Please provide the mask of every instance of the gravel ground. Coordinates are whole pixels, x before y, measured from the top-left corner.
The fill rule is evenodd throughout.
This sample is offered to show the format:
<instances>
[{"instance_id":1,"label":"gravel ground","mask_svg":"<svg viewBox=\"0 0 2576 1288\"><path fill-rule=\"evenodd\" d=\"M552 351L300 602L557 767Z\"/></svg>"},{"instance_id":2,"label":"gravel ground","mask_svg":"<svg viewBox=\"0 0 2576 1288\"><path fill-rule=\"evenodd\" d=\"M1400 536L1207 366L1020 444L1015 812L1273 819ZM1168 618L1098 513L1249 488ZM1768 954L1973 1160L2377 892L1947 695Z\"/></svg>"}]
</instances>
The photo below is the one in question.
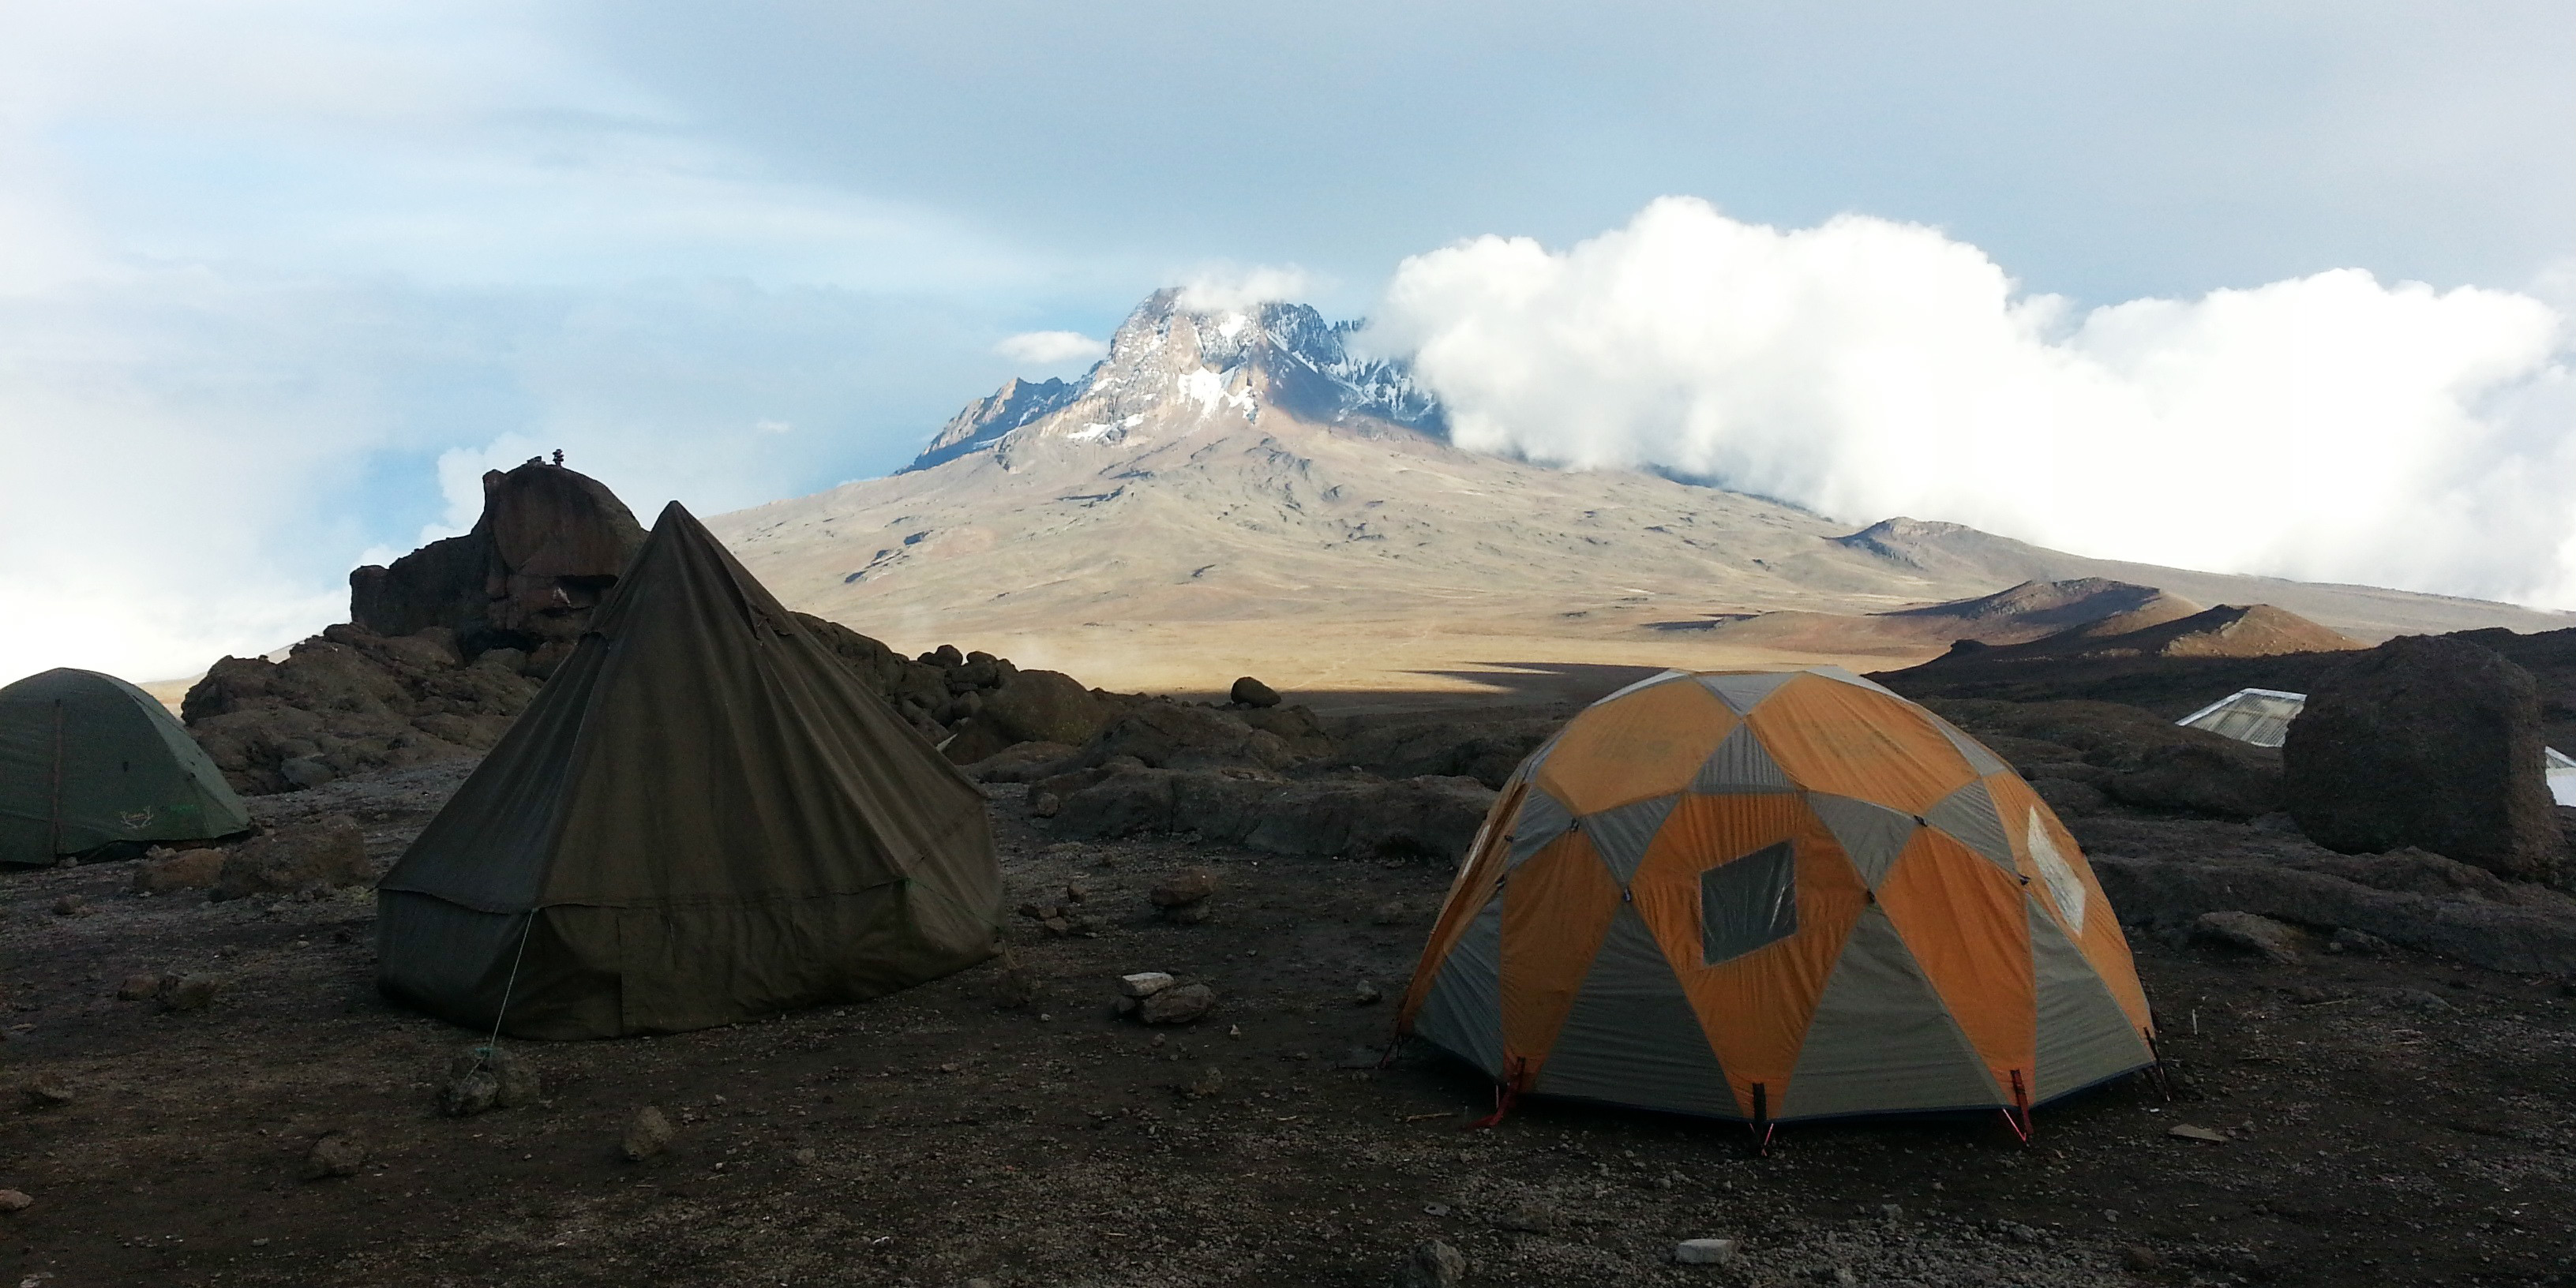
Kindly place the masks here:
<instances>
[{"instance_id":1,"label":"gravel ground","mask_svg":"<svg viewBox=\"0 0 2576 1288\"><path fill-rule=\"evenodd\" d=\"M1003 1008L997 964L880 1000L675 1037L569 1044L512 1043L544 1080L539 1102L460 1120L436 1115L434 1080L475 1035L389 1007L372 990L372 895L225 903L127 894L130 862L0 875L0 984L7 1003L0 1184L35 1201L0 1222L0 1269L30 1288L92 1284L775 1284L1012 1285L1389 1284L1413 1244L1438 1237L1466 1254L1469 1284L2128 1284L2575 1283L2566 1188L2576 1169L2576 1007L2556 981L2497 975L2410 954L2268 965L2141 937L2136 947L2177 1077L2173 1100L2134 1079L2043 1109L2029 1148L1990 1118L1791 1125L1761 1158L1740 1127L1559 1102L1524 1102L1498 1128L1468 1129L1492 1104L1481 1080L1425 1050L1374 1066L1448 870L1436 864L1282 860L1188 842L1053 844L1004 787L995 800L1013 901L1059 901L1075 882L1098 936L1056 938L1014 917L1015 953L1039 982L1036 1001ZM388 863L462 777L445 765L258 801L263 821L350 812ZM1151 1030L1113 1013L1116 976L1152 968L1214 986L1218 1010L1186 1029ZM1183 864L1209 864L1224 881L1207 925L1164 924L1143 896ZM228 982L210 1009L180 1013L114 995L131 973L213 971ZM301 1180L306 1152L329 1132L355 1133L368 1161L348 1177ZM617 1149L629 1118L650 1103L678 1127L668 1152L635 1164ZM1677 1240L1741 1238L1743 1257L1724 1267L1674 1265ZM2178 1123L2221 1131L2221 1143L2174 1138ZM40 1081L72 1095L58 1104L19 1090Z\"/></svg>"}]
</instances>

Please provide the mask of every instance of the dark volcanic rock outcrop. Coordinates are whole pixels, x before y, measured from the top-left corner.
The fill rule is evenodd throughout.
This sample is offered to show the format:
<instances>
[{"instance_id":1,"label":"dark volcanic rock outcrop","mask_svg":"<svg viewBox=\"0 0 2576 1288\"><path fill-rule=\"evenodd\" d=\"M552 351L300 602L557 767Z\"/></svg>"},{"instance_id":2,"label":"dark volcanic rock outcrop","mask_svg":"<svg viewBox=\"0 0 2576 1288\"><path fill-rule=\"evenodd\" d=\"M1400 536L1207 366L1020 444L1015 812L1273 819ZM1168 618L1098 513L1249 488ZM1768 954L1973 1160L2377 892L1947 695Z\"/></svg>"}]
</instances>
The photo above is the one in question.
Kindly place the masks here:
<instances>
[{"instance_id":1,"label":"dark volcanic rock outcrop","mask_svg":"<svg viewBox=\"0 0 2576 1288\"><path fill-rule=\"evenodd\" d=\"M643 542L644 531L627 508L605 485L577 472L533 458L515 469L484 475L485 506L477 525L465 535L432 543L384 567L368 565L351 572L351 622L379 636L403 636L436 626L451 631L469 661L490 648L515 648L529 654L528 668L541 677L572 650L599 601Z\"/></svg>"},{"instance_id":2,"label":"dark volcanic rock outcrop","mask_svg":"<svg viewBox=\"0 0 2576 1288\"><path fill-rule=\"evenodd\" d=\"M222 658L185 697L181 713L191 733L238 792L264 794L318 785L347 775L481 753L491 747L537 692L539 682L515 669L516 650L495 650L473 665L464 663L451 632L437 626L409 636L386 638L346 623L297 644L283 663L257 658Z\"/></svg>"},{"instance_id":3,"label":"dark volcanic rock outcrop","mask_svg":"<svg viewBox=\"0 0 2576 1288\"><path fill-rule=\"evenodd\" d=\"M1428 776L1392 781L1367 776L1287 781L1250 771L1174 770L1130 767L1084 771L1037 784L1032 792L1060 792L1062 805L1050 828L1057 836L1110 839L1148 832L1193 832L1206 839L1282 855L1424 857L1453 862L1463 856L1497 794L1469 778Z\"/></svg>"},{"instance_id":4,"label":"dark volcanic rock outcrop","mask_svg":"<svg viewBox=\"0 0 2576 1288\"><path fill-rule=\"evenodd\" d=\"M2547 880L2558 874L2566 848L2545 779L2538 693L2530 674L2486 647L2447 637L2400 637L2328 676L2291 726L2283 750L2287 807L2304 833L2326 847L2350 853L2418 847L2518 880Z\"/></svg>"}]
</instances>

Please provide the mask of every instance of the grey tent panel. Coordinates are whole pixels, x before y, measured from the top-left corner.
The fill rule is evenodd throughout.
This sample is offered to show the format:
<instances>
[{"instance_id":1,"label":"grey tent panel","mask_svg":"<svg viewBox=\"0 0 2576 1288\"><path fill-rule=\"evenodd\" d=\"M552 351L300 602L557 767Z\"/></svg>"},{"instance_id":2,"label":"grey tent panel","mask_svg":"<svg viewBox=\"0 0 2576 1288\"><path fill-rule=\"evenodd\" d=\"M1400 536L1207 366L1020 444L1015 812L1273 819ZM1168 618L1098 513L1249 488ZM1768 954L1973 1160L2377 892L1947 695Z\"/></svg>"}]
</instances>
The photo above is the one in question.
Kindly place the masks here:
<instances>
[{"instance_id":1,"label":"grey tent panel","mask_svg":"<svg viewBox=\"0 0 2576 1288\"><path fill-rule=\"evenodd\" d=\"M1739 726L1727 735L1704 762L1688 790L1702 794L1765 792L1788 792L1796 789L1784 770L1768 752L1749 726Z\"/></svg>"},{"instance_id":2,"label":"grey tent panel","mask_svg":"<svg viewBox=\"0 0 2576 1288\"><path fill-rule=\"evenodd\" d=\"M1669 795L1643 800L1585 816L1579 824L1604 864L1609 868L1623 888L1631 881L1649 846L1680 797Z\"/></svg>"},{"instance_id":3,"label":"grey tent panel","mask_svg":"<svg viewBox=\"0 0 2576 1288\"><path fill-rule=\"evenodd\" d=\"M1499 944L1503 893L1497 892L1474 918L1446 960L1415 1021L1415 1034L1457 1055L1499 1080L1504 1076L1500 1007Z\"/></svg>"},{"instance_id":4,"label":"grey tent panel","mask_svg":"<svg viewBox=\"0 0 2576 1288\"><path fill-rule=\"evenodd\" d=\"M1751 710L1774 691L1804 673L1796 671L1698 676L1698 682L1720 698L1738 715L1749 714Z\"/></svg>"},{"instance_id":5,"label":"grey tent panel","mask_svg":"<svg viewBox=\"0 0 2576 1288\"><path fill-rule=\"evenodd\" d=\"M1838 666L1832 665L1821 665L1809 669L1813 673L1826 678L1888 696L1902 698L1883 686Z\"/></svg>"},{"instance_id":6,"label":"grey tent panel","mask_svg":"<svg viewBox=\"0 0 2576 1288\"><path fill-rule=\"evenodd\" d=\"M1913 816L1869 802L1823 793L1810 792L1806 802L1834 836L1869 889L1877 890L1920 824Z\"/></svg>"},{"instance_id":7,"label":"grey tent panel","mask_svg":"<svg viewBox=\"0 0 2576 1288\"><path fill-rule=\"evenodd\" d=\"M1640 691L1689 676L1689 672L1673 669L1668 669L1658 674L1625 686L1592 703L1596 706L1620 699Z\"/></svg>"},{"instance_id":8,"label":"grey tent panel","mask_svg":"<svg viewBox=\"0 0 2576 1288\"><path fill-rule=\"evenodd\" d=\"M1524 794L1510 833L1506 870L1516 868L1563 835L1574 826L1574 815L1564 804L1533 783Z\"/></svg>"},{"instance_id":9,"label":"grey tent panel","mask_svg":"<svg viewBox=\"0 0 2576 1288\"><path fill-rule=\"evenodd\" d=\"M1729 1117L1742 1116L1706 1033L1664 953L1631 904L1622 903L1532 1089L1540 1093L1581 1097L1647 1108Z\"/></svg>"},{"instance_id":10,"label":"grey tent panel","mask_svg":"<svg viewBox=\"0 0 2576 1288\"><path fill-rule=\"evenodd\" d=\"M2153 1063L2153 1054L2093 968L2045 909L2032 899L2026 899L2035 976L2037 1021L2033 1101L2043 1101Z\"/></svg>"},{"instance_id":11,"label":"grey tent panel","mask_svg":"<svg viewBox=\"0 0 2576 1288\"><path fill-rule=\"evenodd\" d=\"M2010 770L2011 766L1989 749L1943 718L1928 711L1921 712L1967 761L1973 771L1981 777Z\"/></svg>"},{"instance_id":12,"label":"grey tent panel","mask_svg":"<svg viewBox=\"0 0 2576 1288\"><path fill-rule=\"evenodd\" d=\"M1879 904L1864 906L1813 1014L1778 1111L1782 1117L1816 1117L1850 1113L1979 1108L2005 1103L1992 1077Z\"/></svg>"},{"instance_id":13,"label":"grey tent panel","mask_svg":"<svg viewBox=\"0 0 2576 1288\"><path fill-rule=\"evenodd\" d=\"M1940 830L2009 872L2018 871L2000 815L1983 781L1978 780L1961 787L1935 804L1924 816L1925 823Z\"/></svg>"},{"instance_id":14,"label":"grey tent panel","mask_svg":"<svg viewBox=\"0 0 2576 1288\"><path fill-rule=\"evenodd\" d=\"M1795 934L1797 927L1795 846L1785 840L1706 871L1701 878L1703 962L1714 966Z\"/></svg>"}]
</instances>

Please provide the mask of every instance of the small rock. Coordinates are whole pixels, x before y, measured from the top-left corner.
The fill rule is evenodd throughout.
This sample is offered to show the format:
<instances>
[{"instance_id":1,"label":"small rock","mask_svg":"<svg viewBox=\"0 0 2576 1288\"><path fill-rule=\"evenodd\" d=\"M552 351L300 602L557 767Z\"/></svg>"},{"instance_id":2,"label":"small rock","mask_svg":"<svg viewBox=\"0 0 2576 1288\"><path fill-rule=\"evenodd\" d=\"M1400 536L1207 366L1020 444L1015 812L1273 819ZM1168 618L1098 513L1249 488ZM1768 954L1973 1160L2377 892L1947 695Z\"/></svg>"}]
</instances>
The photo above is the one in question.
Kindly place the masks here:
<instances>
[{"instance_id":1,"label":"small rock","mask_svg":"<svg viewBox=\"0 0 2576 1288\"><path fill-rule=\"evenodd\" d=\"M813 1148L807 1147L796 1150L791 1156L793 1161L800 1166L812 1166L816 1164L819 1157L818 1152Z\"/></svg>"},{"instance_id":2,"label":"small rock","mask_svg":"<svg viewBox=\"0 0 2576 1288\"><path fill-rule=\"evenodd\" d=\"M638 1109L626 1129L621 1144L622 1153L629 1161L641 1161L663 1152L673 1140L675 1132L668 1118L655 1106L647 1105Z\"/></svg>"},{"instance_id":3,"label":"small rock","mask_svg":"<svg viewBox=\"0 0 2576 1288\"><path fill-rule=\"evenodd\" d=\"M75 916L82 915L89 911L85 901L81 896L74 894L67 894L58 899L52 906L52 912L59 916Z\"/></svg>"},{"instance_id":4,"label":"small rock","mask_svg":"<svg viewBox=\"0 0 2576 1288\"><path fill-rule=\"evenodd\" d=\"M1170 987L1175 983L1174 977L1168 973L1159 971L1147 971L1125 975L1120 978L1119 985L1122 995L1134 998L1145 998Z\"/></svg>"},{"instance_id":5,"label":"small rock","mask_svg":"<svg viewBox=\"0 0 2576 1288\"><path fill-rule=\"evenodd\" d=\"M148 1000L155 997L159 989L160 977L154 974L144 973L129 976L120 985L116 993L117 1000L128 1001Z\"/></svg>"},{"instance_id":6,"label":"small rock","mask_svg":"<svg viewBox=\"0 0 2576 1288\"><path fill-rule=\"evenodd\" d=\"M2400 988L2391 995L2391 1002L2428 1013L2446 1013L2457 1010L2455 1005L2439 995L2420 988Z\"/></svg>"},{"instance_id":7,"label":"small rock","mask_svg":"<svg viewBox=\"0 0 2576 1288\"><path fill-rule=\"evenodd\" d=\"M1394 926L1406 924L1412 919L1412 910L1403 899L1394 899L1381 904L1371 913L1371 921L1378 926Z\"/></svg>"},{"instance_id":8,"label":"small rock","mask_svg":"<svg viewBox=\"0 0 2576 1288\"><path fill-rule=\"evenodd\" d=\"M1880 1204L1879 1213L1882 1220L1892 1223L1899 1222L1903 1219L1904 1213L1902 1205L1895 1203Z\"/></svg>"},{"instance_id":9,"label":"small rock","mask_svg":"<svg viewBox=\"0 0 2576 1288\"><path fill-rule=\"evenodd\" d=\"M1207 984L1195 983L1165 988L1141 1000L1139 1013L1144 1022L1150 1024L1183 1024L1193 1022L1205 1016L1214 1007L1215 993Z\"/></svg>"},{"instance_id":10,"label":"small rock","mask_svg":"<svg viewBox=\"0 0 2576 1288\"><path fill-rule=\"evenodd\" d=\"M164 974L156 985L155 995L164 1007L173 1011L194 1011L208 1007L224 985L223 977L205 973L174 974Z\"/></svg>"},{"instance_id":11,"label":"small rock","mask_svg":"<svg viewBox=\"0 0 2576 1288\"><path fill-rule=\"evenodd\" d=\"M1417 1244L1411 1251L1398 1278L1399 1288L1457 1288L1465 1276L1467 1265L1463 1253L1438 1239Z\"/></svg>"},{"instance_id":12,"label":"small rock","mask_svg":"<svg viewBox=\"0 0 2576 1288\"><path fill-rule=\"evenodd\" d=\"M1039 991L1035 971L1018 959L1014 952L1005 947L1001 957L1001 968L996 977L994 992L994 1005L1006 1009L1022 1008L1035 1001Z\"/></svg>"},{"instance_id":13,"label":"small rock","mask_svg":"<svg viewBox=\"0 0 2576 1288\"><path fill-rule=\"evenodd\" d=\"M1210 920L1212 913L1209 904L1203 901L1164 909L1164 919L1170 923L1182 925L1198 925Z\"/></svg>"},{"instance_id":14,"label":"small rock","mask_svg":"<svg viewBox=\"0 0 2576 1288\"><path fill-rule=\"evenodd\" d=\"M1226 1036L1230 1039L1242 1039L1244 1035L1239 1025L1229 1025Z\"/></svg>"},{"instance_id":15,"label":"small rock","mask_svg":"<svg viewBox=\"0 0 2576 1288\"><path fill-rule=\"evenodd\" d=\"M1062 809L1062 798L1052 791L1040 791L1032 794L1029 799L1030 812L1039 818L1054 818Z\"/></svg>"},{"instance_id":16,"label":"small rock","mask_svg":"<svg viewBox=\"0 0 2576 1288\"><path fill-rule=\"evenodd\" d=\"M58 1075L48 1073L35 1076L22 1086L25 1098L33 1107L48 1108L70 1103L76 1098L76 1093L70 1084Z\"/></svg>"},{"instance_id":17,"label":"small rock","mask_svg":"<svg viewBox=\"0 0 2576 1288\"><path fill-rule=\"evenodd\" d=\"M479 1069L490 1073L493 1081L492 1099L488 1107L512 1107L535 1102L541 1091L541 1079L533 1064L509 1049L478 1046L467 1049L452 1059L447 1070L448 1083L451 1087L460 1085Z\"/></svg>"},{"instance_id":18,"label":"small rock","mask_svg":"<svg viewBox=\"0 0 2576 1288\"><path fill-rule=\"evenodd\" d=\"M1370 1006L1381 1000L1383 995L1380 989L1371 981L1363 979L1357 982L1353 996L1354 1004L1361 1006Z\"/></svg>"},{"instance_id":19,"label":"small rock","mask_svg":"<svg viewBox=\"0 0 2576 1288\"><path fill-rule=\"evenodd\" d=\"M1200 903L1214 894L1219 886L1214 871L1204 867L1190 867L1174 872L1153 888L1149 895L1151 902L1159 908L1169 909Z\"/></svg>"},{"instance_id":20,"label":"small rock","mask_svg":"<svg viewBox=\"0 0 2576 1288\"><path fill-rule=\"evenodd\" d=\"M1558 1222L1556 1211L1544 1204L1534 1200L1522 1200L1505 1208L1494 1217L1493 1224L1499 1228L1506 1230L1543 1234L1553 1232Z\"/></svg>"},{"instance_id":21,"label":"small rock","mask_svg":"<svg viewBox=\"0 0 2576 1288\"><path fill-rule=\"evenodd\" d=\"M2214 1129L2190 1124L2177 1124L2168 1129L2166 1134L2171 1137L2211 1143L2225 1143L2229 1138L2223 1133Z\"/></svg>"},{"instance_id":22,"label":"small rock","mask_svg":"<svg viewBox=\"0 0 2576 1288\"><path fill-rule=\"evenodd\" d=\"M2377 936L2353 928L2338 928L2331 935L2326 946L2327 952L2368 956L2387 956L2394 952L2394 945Z\"/></svg>"},{"instance_id":23,"label":"small rock","mask_svg":"<svg viewBox=\"0 0 2576 1288\"><path fill-rule=\"evenodd\" d=\"M1831 1272L1827 1280L1841 1288L1847 1288L1858 1283L1857 1275L1847 1266L1836 1266Z\"/></svg>"},{"instance_id":24,"label":"small rock","mask_svg":"<svg viewBox=\"0 0 2576 1288\"><path fill-rule=\"evenodd\" d=\"M2287 924L2254 914L2238 911L2214 911L2200 915L2192 924L2191 933L2194 938L2259 955L2272 962L2286 964L2297 960L2298 932Z\"/></svg>"},{"instance_id":25,"label":"small rock","mask_svg":"<svg viewBox=\"0 0 2576 1288\"><path fill-rule=\"evenodd\" d=\"M0 1214L14 1214L25 1210L34 1204L32 1197L21 1191L13 1189L0 1189Z\"/></svg>"},{"instance_id":26,"label":"small rock","mask_svg":"<svg viewBox=\"0 0 2576 1288\"><path fill-rule=\"evenodd\" d=\"M1090 892L1087 886L1077 881L1067 883L1063 892L1065 900L1069 903L1077 903L1087 901Z\"/></svg>"},{"instance_id":27,"label":"small rock","mask_svg":"<svg viewBox=\"0 0 2576 1288\"><path fill-rule=\"evenodd\" d=\"M319 1139L309 1152L303 1164L302 1175L307 1181L355 1175L366 1161L366 1152L361 1141L351 1133L334 1132Z\"/></svg>"},{"instance_id":28,"label":"small rock","mask_svg":"<svg viewBox=\"0 0 2576 1288\"><path fill-rule=\"evenodd\" d=\"M1224 1074L1221 1068L1211 1065L1205 1067L1197 1075L1181 1086L1181 1093L1187 1098L1195 1100L1208 1098L1221 1092L1225 1084Z\"/></svg>"},{"instance_id":29,"label":"small rock","mask_svg":"<svg viewBox=\"0 0 2576 1288\"><path fill-rule=\"evenodd\" d=\"M460 1075L450 1077L439 1089L438 1108L443 1115L451 1117L467 1117L489 1110L497 1104L500 1093L500 1080L492 1069L477 1066Z\"/></svg>"},{"instance_id":30,"label":"small rock","mask_svg":"<svg viewBox=\"0 0 2576 1288\"><path fill-rule=\"evenodd\" d=\"M1246 707L1263 708L1275 707L1282 701L1281 696L1271 687L1254 677L1245 676L1237 679L1230 688L1229 698L1235 703Z\"/></svg>"},{"instance_id":31,"label":"small rock","mask_svg":"<svg viewBox=\"0 0 2576 1288\"><path fill-rule=\"evenodd\" d=\"M1674 1260L1680 1264L1699 1265L1716 1265L1731 1264L1739 1256L1739 1241L1731 1238L1703 1238L1682 1241L1675 1249Z\"/></svg>"},{"instance_id":32,"label":"small rock","mask_svg":"<svg viewBox=\"0 0 2576 1288\"><path fill-rule=\"evenodd\" d=\"M2138 1245L2128 1245L2122 1249L2122 1261L2125 1268L2133 1272L2145 1273L2161 1269L2165 1263L2164 1256L2152 1249Z\"/></svg>"}]
</instances>

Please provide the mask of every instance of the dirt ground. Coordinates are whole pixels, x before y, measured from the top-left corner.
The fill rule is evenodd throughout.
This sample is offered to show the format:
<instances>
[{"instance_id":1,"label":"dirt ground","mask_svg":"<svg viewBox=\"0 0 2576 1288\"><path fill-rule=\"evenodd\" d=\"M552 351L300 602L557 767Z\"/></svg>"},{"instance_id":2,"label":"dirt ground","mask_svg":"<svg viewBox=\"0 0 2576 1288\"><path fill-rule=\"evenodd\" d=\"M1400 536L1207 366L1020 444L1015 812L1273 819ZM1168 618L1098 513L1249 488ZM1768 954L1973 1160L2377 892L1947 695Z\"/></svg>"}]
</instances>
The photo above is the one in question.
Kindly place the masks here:
<instances>
[{"instance_id":1,"label":"dirt ground","mask_svg":"<svg viewBox=\"0 0 2576 1288\"><path fill-rule=\"evenodd\" d=\"M512 1045L543 1073L541 1102L461 1120L436 1115L433 1079L476 1035L387 1006L372 989L372 895L224 903L127 894L131 862L0 876L0 981L7 993L0 1183L35 1200L0 1223L0 1273L29 1288L119 1284L1382 1285L1425 1238L1463 1250L1470 1284L2576 1284L2566 1187L2576 1171L2576 1006L2557 981L2496 975L2417 956L2262 965L2136 937L2178 1085L2172 1101L2133 1079L2043 1109L2029 1148L1992 1117L1791 1125L1761 1158L1738 1126L1565 1103L1525 1102L1491 1130L1467 1127L1492 1107L1482 1080L1426 1050L1373 1067L1448 872L1436 863L1280 860L1187 842L1064 844L1031 830L1014 788L994 789L1013 905L1085 885L1099 937L1051 939L1014 917L1016 950L1044 981L1034 1005L999 1008L993 964L888 998L671 1038ZM259 801L264 820L349 811L388 863L462 776L453 764ZM1112 1014L1115 977L1151 968L1211 983L1220 1009L1188 1029L1151 1030ZM1158 923L1143 894L1167 870L1193 862L1223 874L1209 925ZM229 983L209 1010L174 1013L113 997L128 974L215 971ZM357 1132L370 1159L355 1177L300 1180L307 1149L329 1131ZM623 1125L647 1103L680 1125L671 1150L638 1165L618 1155ZM1740 1237L1746 1254L1731 1267L1676 1266L1675 1241ZM74 1093L49 1107L19 1089L42 1078ZM2177 1123L2229 1132L2221 1144L2171 1137Z\"/></svg>"}]
</instances>

